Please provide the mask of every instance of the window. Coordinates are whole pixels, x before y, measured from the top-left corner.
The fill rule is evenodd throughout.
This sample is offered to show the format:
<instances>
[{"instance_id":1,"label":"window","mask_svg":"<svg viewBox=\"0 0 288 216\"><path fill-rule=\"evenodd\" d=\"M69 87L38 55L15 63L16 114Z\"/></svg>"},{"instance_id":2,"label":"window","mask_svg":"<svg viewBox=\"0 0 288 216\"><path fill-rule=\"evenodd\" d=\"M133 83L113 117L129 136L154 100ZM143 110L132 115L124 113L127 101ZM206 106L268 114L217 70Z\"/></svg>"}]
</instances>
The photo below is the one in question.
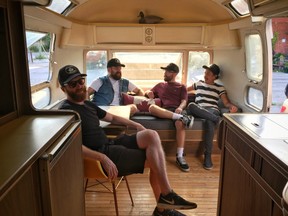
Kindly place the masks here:
<instances>
[{"instance_id":1,"label":"window","mask_svg":"<svg viewBox=\"0 0 288 216\"><path fill-rule=\"evenodd\" d=\"M107 75L107 67L106 69L107 63L107 51L88 51L86 55L86 65L87 81L87 86L91 86L90 85L94 79Z\"/></svg>"},{"instance_id":2,"label":"window","mask_svg":"<svg viewBox=\"0 0 288 216\"><path fill-rule=\"evenodd\" d=\"M176 63L179 67L179 73L176 78L176 81L181 82L182 78L182 63L183 53L179 52L114 52L113 56L117 58L127 66L123 70L123 77L127 78L137 85L143 89L149 89L158 83L163 81L163 70L159 67L164 67L171 63Z\"/></svg>"},{"instance_id":3,"label":"window","mask_svg":"<svg viewBox=\"0 0 288 216\"><path fill-rule=\"evenodd\" d=\"M50 60L53 44L54 39L54 35L50 33L38 32L26 31L26 40L27 48L28 54L27 52L29 67L29 71L30 83L32 91L32 103L35 108L42 108L48 105L50 101L50 90L47 86L51 78L50 65Z\"/></svg>"},{"instance_id":4,"label":"window","mask_svg":"<svg viewBox=\"0 0 288 216\"><path fill-rule=\"evenodd\" d=\"M151 88L158 83L163 81L163 71L160 67L166 66L171 62L176 64L179 66L180 72L176 77L177 81L182 83L187 77L182 77L183 63L184 58L188 59L187 85L191 85L191 83L203 79L203 65L209 65L211 57L209 52L199 51L193 51L185 52L169 51L165 52L143 51L133 52L117 51L112 53L112 56L119 59L126 67L122 68L122 76L130 80L138 86L145 90ZM89 86L93 80L99 77L107 75L107 61L108 51L98 50L100 51L88 51L86 55L87 86Z\"/></svg>"},{"instance_id":5,"label":"window","mask_svg":"<svg viewBox=\"0 0 288 216\"><path fill-rule=\"evenodd\" d=\"M188 62L188 66L187 81L186 85L189 86L193 83L203 79L204 73L203 65L209 65L210 63L210 55L208 52L194 51L190 51L189 53Z\"/></svg>"},{"instance_id":6,"label":"window","mask_svg":"<svg viewBox=\"0 0 288 216\"><path fill-rule=\"evenodd\" d=\"M238 14L242 16L249 14L249 9L246 1L244 0L234 0L230 3L231 5L231 6L234 10Z\"/></svg>"},{"instance_id":7,"label":"window","mask_svg":"<svg viewBox=\"0 0 288 216\"><path fill-rule=\"evenodd\" d=\"M158 83L163 81L163 70L159 68L165 66L172 62L179 66L180 71L182 71L183 52L132 52L122 52L118 51L112 53L112 56L119 59L126 67L122 68L122 76L128 79L138 86L145 90L151 88ZM99 77L107 74L107 51L89 51L86 56L87 81L87 85L89 86L93 80ZM182 77L182 73L180 72L177 77L177 81L181 83Z\"/></svg>"},{"instance_id":8,"label":"window","mask_svg":"<svg viewBox=\"0 0 288 216\"><path fill-rule=\"evenodd\" d=\"M69 0L53 0L51 4L46 8L49 9L57 13L61 14L71 5L71 1Z\"/></svg>"},{"instance_id":9,"label":"window","mask_svg":"<svg viewBox=\"0 0 288 216\"><path fill-rule=\"evenodd\" d=\"M255 83L262 81L263 73L263 57L262 52L263 54L262 47L261 38L259 34L250 34L252 35L247 35L245 38L245 42L246 62L246 69L247 75L250 80Z\"/></svg>"},{"instance_id":10,"label":"window","mask_svg":"<svg viewBox=\"0 0 288 216\"><path fill-rule=\"evenodd\" d=\"M50 95L50 90L47 86L46 88L42 89L41 90L36 92L32 94L32 103L35 108L39 109L43 108L48 105L49 105L51 96Z\"/></svg>"},{"instance_id":11,"label":"window","mask_svg":"<svg viewBox=\"0 0 288 216\"><path fill-rule=\"evenodd\" d=\"M247 93L247 103L251 106L259 111L261 111L263 108L263 103L264 99L262 91L259 90L252 87L249 87Z\"/></svg>"}]
</instances>

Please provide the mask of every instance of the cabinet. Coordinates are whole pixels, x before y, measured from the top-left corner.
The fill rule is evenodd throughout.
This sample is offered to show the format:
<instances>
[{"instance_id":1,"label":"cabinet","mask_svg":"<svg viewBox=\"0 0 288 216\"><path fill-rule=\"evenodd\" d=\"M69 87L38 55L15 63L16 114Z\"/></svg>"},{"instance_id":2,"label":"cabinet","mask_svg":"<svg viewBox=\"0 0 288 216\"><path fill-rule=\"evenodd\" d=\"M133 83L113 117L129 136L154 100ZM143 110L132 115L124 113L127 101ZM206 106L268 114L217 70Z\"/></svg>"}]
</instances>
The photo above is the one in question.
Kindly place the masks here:
<instances>
[{"instance_id":1,"label":"cabinet","mask_svg":"<svg viewBox=\"0 0 288 216\"><path fill-rule=\"evenodd\" d=\"M47 151L39 160L42 195L44 211L42 215L47 216L51 215L55 216L72 215L84 215L84 206L83 169L82 148L81 150L82 142L79 128L73 135L73 128L68 135L68 139L65 135L51 147Z\"/></svg>"},{"instance_id":2,"label":"cabinet","mask_svg":"<svg viewBox=\"0 0 288 216\"><path fill-rule=\"evenodd\" d=\"M0 135L1 139L0 152L0 215L11 216L19 215L36 216L52 216L75 215L80 216L85 214L83 178L82 141L80 122L76 120L74 114L66 115L58 115L35 115L23 116L7 123L0 127Z\"/></svg>"},{"instance_id":3,"label":"cabinet","mask_svg":"<svg viewBox=\"0 0 288 216\"><path fill-rule=\"evenodd\" d=\"M1 67L0 78L1 82L0 89L2 93L0 103L0 216L57 216L74 215L81 216L85 214L83 179L82 143L80 121L78 115L72 112L38 111L31 107L31 97L26 52L23 6L24 3L45 4L49 2L45 0L30 0L21 1L0 0L0 61Z\"/></svg>"},{"instance_id":4,"label":"cabinet","mask_svg":"<svg viewBox=\"0 0 288 216\"><path fill-rule=\"evenodd\" d=\"M37 173L37 166L33 166L27 170L15 181L15 185L7 190L2 199L0 198L0 215L10 216L21 215L37 216L42 214L41 213L40 196L38 184L36 176L34 174L36 170Z\"/></svg>"},{"instance_id":5,"label":"cabinet","mask_svg":"<svg viewBox=\"0 0 288 216\"><path fill-rule=\"evenodd\" d=\"M282 216L282 205L281 207L282 192L288 180L288 119L288 115L282 114L226 114L222 124L221 137L221 146L222 152L219 191L217 215L226 216L254 216L258 215L265 216Z\"/></svg>"}]
</instances>

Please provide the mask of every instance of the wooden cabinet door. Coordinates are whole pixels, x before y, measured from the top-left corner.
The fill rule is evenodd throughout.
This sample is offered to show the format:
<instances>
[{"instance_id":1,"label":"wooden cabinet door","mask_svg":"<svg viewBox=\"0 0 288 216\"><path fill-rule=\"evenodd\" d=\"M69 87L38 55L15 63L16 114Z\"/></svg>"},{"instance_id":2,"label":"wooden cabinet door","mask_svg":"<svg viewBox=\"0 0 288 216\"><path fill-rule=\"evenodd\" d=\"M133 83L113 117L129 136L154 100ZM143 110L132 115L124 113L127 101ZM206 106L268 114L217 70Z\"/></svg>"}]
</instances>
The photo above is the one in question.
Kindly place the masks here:
<instances>
[{"instance_id":1,"label":"wooden cabinet door","mask_svg":"<svg viewBox=\"0 0 288 216\"><path fill-rule=\"evenodd\" d=\"M251 176L230 152L225 148L225 164L223 168L222 190L221 193L221 200L219 200L221 203L220 211L219 212L221 216L254 216L258 215L265 216L270 216L272 209L272 202L269 196Z\"/></svg>"},{"instance_id":2,"label":"wooden cabinet door","mask_svg":"<svg viewBox=\"0 0 288 216\"><path fill-rule=\"evenodd\" d=\"M52 149L40 160L41 179L43 203L43 215L48 216L57 216L72 215L83 216L85 213L84 190L83 183L83 170L82 147L82 141L79 124L77 129L71 128L69 132L66 133L64 137L56 142Z\"/></svg>"},{"instance_id":3,"label":"wooden cabinet door","mask_svg":"<svg viewBox=\"0 0 288 216\"><path fill-rule=\"evenodd\" d=\"M40 193L38 189L38 184L37 179L35 176L35 172L32 171L36 169L36 167L28 169L25 173L16 180L14 185L10 189L6 190L9 191L0 198L0 216L14 216L18 215L25 216L37 216L42 215L41 211L40 200Z\"/></svg>"}]
</instances>

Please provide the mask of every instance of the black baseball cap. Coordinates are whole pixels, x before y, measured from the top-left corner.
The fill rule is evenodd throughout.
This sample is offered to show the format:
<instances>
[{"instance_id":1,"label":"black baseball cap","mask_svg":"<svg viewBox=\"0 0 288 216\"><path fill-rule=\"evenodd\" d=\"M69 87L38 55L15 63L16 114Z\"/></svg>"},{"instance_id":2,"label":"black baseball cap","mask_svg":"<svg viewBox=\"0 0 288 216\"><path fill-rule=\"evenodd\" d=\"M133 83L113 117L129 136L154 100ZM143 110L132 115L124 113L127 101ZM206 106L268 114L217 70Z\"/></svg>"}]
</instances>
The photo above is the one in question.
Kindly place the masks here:
<instances>
[{"instance_id":1,"label":"black baseball cap","mask_svg":"<svg viewBox=\"0 0 288 216\"><path fill-rule=\"evenodd\" d=\"M179 68L176 64L172 63L171 63L165 67L160 67L161 69L174 72L177 73L179 72Z\"/></svg>"},{"instance_id":2,"label":"black baseball cap","mask_svg":"<svg viewBox=\"0 0 288 216\"><path fill-rule=\"evenodd\" d=\"M202 67L205 69L207 69L211 71L214 75L219 76L220 72L220 69L218 65L214 64L210 65L209 67L205 65Z\"/></svg>"},{"instance_id":3,"label":"black baseball cap","mask_svg":"<svg viewBox=\"0 0 288 216\"><path fill-rule=\"evenodd\" d=\"M125 65L123 64L121 64L120 60L116 58L113 58L109 60L107 64L107 68L112 67L119 67L117 66L125 67Z\"/></svg>"},{"instance_id":4,"label":"black baseball cap","mask_svg":"<svg viewBox=\"0 0 288 216\"><path fill-rule=\"evenodd\" d=\"M58 76L58 80L61 86L63 86L76 77L80 76L83 77L88 76L85 74L81 74L78 68L72 65L67 65L63 67L59 70Z\"/></svg>"}]
</instances>

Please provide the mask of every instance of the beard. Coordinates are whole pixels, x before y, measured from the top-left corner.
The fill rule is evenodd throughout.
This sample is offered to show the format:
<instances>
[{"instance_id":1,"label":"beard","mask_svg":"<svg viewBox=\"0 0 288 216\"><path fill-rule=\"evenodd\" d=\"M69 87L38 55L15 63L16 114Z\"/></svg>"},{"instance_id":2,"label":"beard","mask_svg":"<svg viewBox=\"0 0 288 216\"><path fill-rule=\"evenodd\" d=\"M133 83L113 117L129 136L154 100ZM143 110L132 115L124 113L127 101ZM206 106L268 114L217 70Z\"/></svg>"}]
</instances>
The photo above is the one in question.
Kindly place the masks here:
<instances>
[{"instance_id":1,"label":"beard","mask_svg":"<svg viewBox=\"0 0 288 216\"><path fill-rule=\"evenodd\" d=\"M81 89L77 89L77 91L75 92L67 92L67 93L71 99L72 99L76 102L81 102L85 100L87 95L87 90L85 84Z\"/></svg>"},{"instance_id":2,"label":"beard","mask_svg":"<svg viewBox=\"0 0 288 216\"><path fill-rule=\"evenodd\" d=\"M167 76L164 76L164 81L168 82L172 80L172 78Z\"/></svg>"},{"instance_id":3,"label":"beard","mask_svg":"<svg viewBox=\"0 0 288 216\"><path fill-rule=\"evenodd\" d=\"M120 72L116 72L112 74L111 72L110 76L115 80L120 80L122 76L122 73Z\"/></svg>"}]
</instances>

